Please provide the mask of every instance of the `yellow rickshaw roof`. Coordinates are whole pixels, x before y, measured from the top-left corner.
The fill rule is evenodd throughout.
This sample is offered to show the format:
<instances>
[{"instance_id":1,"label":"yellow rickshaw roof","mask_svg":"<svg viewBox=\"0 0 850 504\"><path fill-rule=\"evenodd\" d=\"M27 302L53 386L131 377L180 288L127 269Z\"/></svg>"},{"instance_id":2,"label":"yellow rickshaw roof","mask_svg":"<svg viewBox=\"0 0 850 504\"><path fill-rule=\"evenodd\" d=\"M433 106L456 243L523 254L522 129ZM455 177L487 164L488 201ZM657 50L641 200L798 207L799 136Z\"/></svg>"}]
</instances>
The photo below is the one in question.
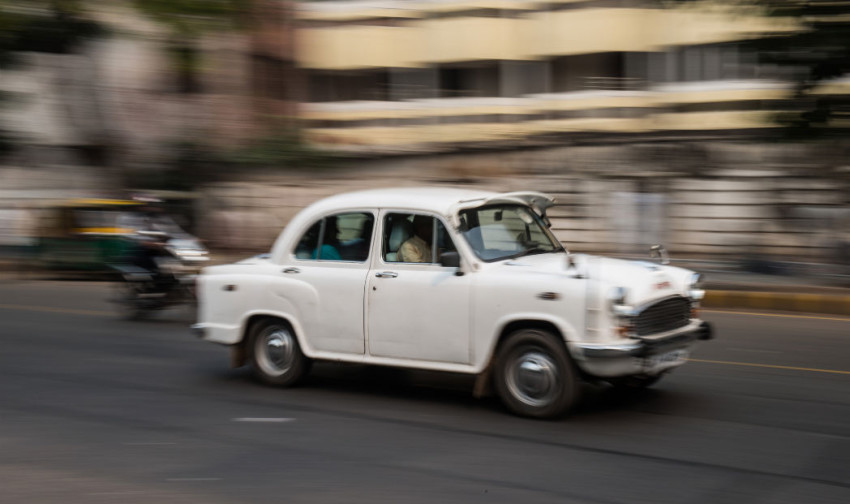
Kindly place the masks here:
<instances>
[{"instance_id":1,"label":"yellow rickshaw roof","mask_svg":"<svg viewBox=\"0 0 850 504\"><path fill-rule=\"evenodd\" d=\"M138 206L144 204L140 202L132 200L109 199L93 198L81 198L67 201L63 206L75 207L98 206L108 207L111 206Z\"/></svg>"}]
</instances>

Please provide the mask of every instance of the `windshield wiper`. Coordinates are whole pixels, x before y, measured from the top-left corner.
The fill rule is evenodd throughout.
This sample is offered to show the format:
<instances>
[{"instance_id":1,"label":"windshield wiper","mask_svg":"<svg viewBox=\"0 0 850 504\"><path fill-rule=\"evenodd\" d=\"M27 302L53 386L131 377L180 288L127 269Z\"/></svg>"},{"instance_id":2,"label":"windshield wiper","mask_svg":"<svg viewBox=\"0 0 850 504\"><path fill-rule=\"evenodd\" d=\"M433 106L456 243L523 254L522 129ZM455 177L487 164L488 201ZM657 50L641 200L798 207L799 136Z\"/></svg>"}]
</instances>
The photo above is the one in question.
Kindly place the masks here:
<instances>
[{"instance_id":1,"label":"windshield wiper","mask_svg":"<svg viewBox=\"0 0 850 504\"><path fill-rule=\"evenodd\" d=\"M535 247L528 249L521 252L510 257L513 259L516 259L522 257L539 254L547 253L552 252L539 247Z\"/></svg>"}]
</instances>

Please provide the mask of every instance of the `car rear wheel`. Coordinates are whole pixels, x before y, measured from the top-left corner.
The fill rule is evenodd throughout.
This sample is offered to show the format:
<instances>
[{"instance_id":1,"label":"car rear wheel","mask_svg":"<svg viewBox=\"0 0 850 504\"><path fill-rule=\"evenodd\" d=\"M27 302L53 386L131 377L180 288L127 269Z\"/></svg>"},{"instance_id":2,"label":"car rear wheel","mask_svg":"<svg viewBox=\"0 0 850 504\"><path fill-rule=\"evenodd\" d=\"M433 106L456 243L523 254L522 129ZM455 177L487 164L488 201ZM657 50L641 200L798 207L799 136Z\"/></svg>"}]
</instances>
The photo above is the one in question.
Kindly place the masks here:
<instances>
[{"instance_id":1,"label":"car rear wheel","mask_svg":"<svg viewBox=\"0 0 850 504\"><path fill-rule=\"evenodd\" d=\"M577 372L564 346L555 335L546 331L534 329L524 329L511 334L498 353L496 364L495 385L501 400L509 410L518 415L537 418L552 418L564 415L576 402L580 394L580 385Z\"/></svg>"},{"instance_id":2,"label":"car rear wheel","mask_svg":"<svg viewBox=\"0 0 850 504\"><path fill-rule=\"evenodd\" d=\"M288 324L279 320L273 320L255 324L251 329L250 338L250 360L252 369L255 376L262 381L273 385L288 386L295 384L309 371L310 360L303 355L294 332Z\"/></svg>"}]
</instances>

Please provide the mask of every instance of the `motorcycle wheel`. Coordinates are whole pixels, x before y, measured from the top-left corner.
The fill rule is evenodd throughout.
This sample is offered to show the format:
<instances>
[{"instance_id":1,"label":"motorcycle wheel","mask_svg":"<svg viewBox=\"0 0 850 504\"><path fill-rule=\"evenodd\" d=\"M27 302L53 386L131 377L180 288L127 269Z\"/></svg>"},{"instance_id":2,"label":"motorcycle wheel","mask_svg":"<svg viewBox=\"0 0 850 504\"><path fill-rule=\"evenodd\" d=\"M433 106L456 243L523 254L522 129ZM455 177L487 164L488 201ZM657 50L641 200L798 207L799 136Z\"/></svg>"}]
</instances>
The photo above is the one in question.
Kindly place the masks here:
<instances>
[{"instance_id":1,"label":"motorcycle wheel","mask_svg":"<svg viewBox=\"0 0 850 504\"><path fill-rule=\"evenodd\" d=\"M140 294L140 286L133 282L121 281L114 284L112 298L118 308L118 313L121 318L127 320L140 320L146 317L149 312L142 305L142 300Z\"/></svg>"}]
</instances>

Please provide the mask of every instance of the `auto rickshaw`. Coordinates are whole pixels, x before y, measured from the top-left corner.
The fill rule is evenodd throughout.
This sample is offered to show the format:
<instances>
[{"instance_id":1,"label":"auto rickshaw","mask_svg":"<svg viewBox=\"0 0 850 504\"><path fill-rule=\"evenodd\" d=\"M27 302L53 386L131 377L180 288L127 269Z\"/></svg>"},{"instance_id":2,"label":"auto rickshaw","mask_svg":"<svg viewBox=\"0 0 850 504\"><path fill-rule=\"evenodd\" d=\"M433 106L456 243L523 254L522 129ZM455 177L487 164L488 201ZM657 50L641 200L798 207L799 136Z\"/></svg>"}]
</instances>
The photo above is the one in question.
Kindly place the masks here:
<instances>
[{"instance_id":1,"label":"auto rickshaw","mask_svg":"<svg viewBox=\"0 0 850 504\"><path fill-rule=\"evenodd\" d=\"M107 271L110 265L125 260L135 246L132 240L127 239L136 231L127 224L132 221L132 215L142 206L141 202L131 200L111 199L75 199L48 206L42 210L37 232L36 262L42 267L52 269L90 271Z\"/></svg>"}]
</instances>

